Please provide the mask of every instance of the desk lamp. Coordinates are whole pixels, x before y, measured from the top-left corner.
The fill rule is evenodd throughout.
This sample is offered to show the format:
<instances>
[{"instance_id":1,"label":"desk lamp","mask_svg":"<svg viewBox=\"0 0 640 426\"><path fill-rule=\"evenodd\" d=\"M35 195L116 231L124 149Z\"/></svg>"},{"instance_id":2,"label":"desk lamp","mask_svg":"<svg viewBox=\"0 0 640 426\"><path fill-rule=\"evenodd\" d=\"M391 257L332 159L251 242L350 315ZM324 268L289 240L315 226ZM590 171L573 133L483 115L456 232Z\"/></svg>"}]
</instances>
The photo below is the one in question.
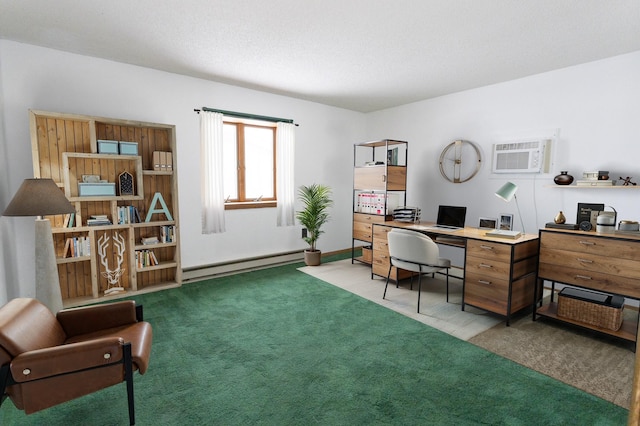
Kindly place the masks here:
<instances>
[{"instance_id":1,"label":"desk lamp","mask_svg":"<svg viewBox=\"0 0 640 426\"><path fill-rule=\"evenodd\" d=\"M54 246L50 222L44 215L75 213L75 209L52 179L35 179L25 179L15 195L3 213L4 216L37 216L35 223L35 278L36 290L35 297L47 306L54 315L63 308Z\"/></svg>"},{"instance_id":2,"label":"desk lamp","mask_svg":"<svg viewBox=\"0 0 640 426\"><path fill-rule=\"evenodd\" d=\"M524 225L517 200L516 193L518 186L511 182L507 182L500 188L495 192L495 195L506 202L510 202L512 198L515 199L516 206L518 211L518 215L521 223L522 228L522 232L525 233Z\"/></svg>"}]
</instances>

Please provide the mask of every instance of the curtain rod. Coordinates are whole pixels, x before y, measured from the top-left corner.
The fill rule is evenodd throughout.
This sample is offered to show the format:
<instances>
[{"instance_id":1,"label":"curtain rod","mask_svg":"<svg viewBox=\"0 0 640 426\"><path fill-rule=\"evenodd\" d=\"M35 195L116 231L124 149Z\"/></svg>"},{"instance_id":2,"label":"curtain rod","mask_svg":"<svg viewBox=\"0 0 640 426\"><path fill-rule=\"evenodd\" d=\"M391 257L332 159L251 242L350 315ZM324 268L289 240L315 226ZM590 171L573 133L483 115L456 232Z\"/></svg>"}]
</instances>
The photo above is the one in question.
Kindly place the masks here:
<instances>
[{"instance_id":1,"label":"curtain rod","mask_svg":"<svg viewBox=\"0 0 640 426\"><path fill-rule=\"evenodd\" d=\"M296 126L298 126L293 119L287 119L253 114L238 112L216 109L206 107L202 107L202 109L194 109L194 111L198 113L202 110L204 111L221 113L224 115L239 118L251 119L264 121L275 122L282 122L294 124Z\"/></svg>"}]
</instances>

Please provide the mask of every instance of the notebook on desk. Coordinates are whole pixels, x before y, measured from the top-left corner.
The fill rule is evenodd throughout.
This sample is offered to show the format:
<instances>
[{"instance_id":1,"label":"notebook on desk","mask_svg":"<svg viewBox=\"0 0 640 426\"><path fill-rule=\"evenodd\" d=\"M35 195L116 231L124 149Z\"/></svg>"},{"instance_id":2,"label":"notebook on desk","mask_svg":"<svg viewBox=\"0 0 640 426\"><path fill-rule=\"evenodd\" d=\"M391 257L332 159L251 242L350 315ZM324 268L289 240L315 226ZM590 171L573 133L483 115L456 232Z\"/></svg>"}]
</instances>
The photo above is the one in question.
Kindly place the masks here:
<instances>
[{"instance_id":1,"label":"notebook on desk","mask_svg":"<svg viewBox=\"0 0 640 426\"><path fill-rule=\"evenodd\" d=\"M432 228L447 230L456 230L464 228L466 216L466 207L456 206L450 206L440 205L438 208L438 212L436 225L432 225Z\"/></svg>"}]
</instances>

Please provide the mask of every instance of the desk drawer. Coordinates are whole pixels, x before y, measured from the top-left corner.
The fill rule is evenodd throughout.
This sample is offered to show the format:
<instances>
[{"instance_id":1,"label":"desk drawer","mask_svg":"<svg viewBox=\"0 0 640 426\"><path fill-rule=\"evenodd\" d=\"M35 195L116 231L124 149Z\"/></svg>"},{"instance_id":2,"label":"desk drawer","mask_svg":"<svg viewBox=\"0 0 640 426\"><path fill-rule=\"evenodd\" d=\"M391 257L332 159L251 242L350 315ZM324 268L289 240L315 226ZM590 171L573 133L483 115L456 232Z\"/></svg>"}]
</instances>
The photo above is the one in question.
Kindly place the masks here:
<instances>
[{"instance_id":1,"label":"desk drawer","mask_svg":"<svg viewBox=\"0 0 640 426\"><path fill-rule=\"evenodd\" d=\"M353 217L354 222L370 223L381 223L385 222L385 216L379 215L368 214L360 213L355 213L354 212Z\"/></svg>"},{"instance_id":2,"label":"desk drawer","mask_svg":"<svg viewBox=\"0 0 640 426\"><path fill-rule=\"evenodd\" d=\"M466 247L466 255L489 260L494 260L509 263L511 258L511 245L507 244L502 244L489 241L469 240L468 239Z\"/></svg>"},{"instance_id":3,"label":"desk drawer","mask_svg":"<svg viewBox=\"0 0 640 426\"><path fill-rule=\"evenodd\" d=\"M487 276L497 278L508 279L510 274L510 263L499 261L493 259L476 257L467 255L465 267L465 273L475 273L481 276Z\"/></svg>"},{"instance_id":4,"label":"desk drawer","mask_svg":"<svg viewBox=\"0 0 640 426\"><path fill-rule=\"evenodd\" d=\"M509 287L508 279L493 278L473 272L465 271L464 298L465 304L470 304L474 306L504 315L506 315L507 311Z\"/></svg>"},{"instance_id":5,"label":"desk drawer","mask_svg":"<svg viewBox=\"0 0 640 426\"><path fill-rule=\"evenodd\" d=\"M366 223L355 221L353 223L353 238L363 241L372 242L372 238L373 234L372 229L372 223Z\"/></svg>"},{"instance_id":6,"label":"desk drawer","mask_svg":"<svg viewBox=\"0 0 640 426\"><path fill-rule=\"evenodd\" d=\"M567 234L548 232L542 232L540 241L541 251L549 249L557 249L580 253L588 253L604 257L610 257L620 259L627 259L636 261L640 261L640 250L638 250L638 241L627 241L618 239L599 236L579 235Z\"/></svg>"}]
</instances>

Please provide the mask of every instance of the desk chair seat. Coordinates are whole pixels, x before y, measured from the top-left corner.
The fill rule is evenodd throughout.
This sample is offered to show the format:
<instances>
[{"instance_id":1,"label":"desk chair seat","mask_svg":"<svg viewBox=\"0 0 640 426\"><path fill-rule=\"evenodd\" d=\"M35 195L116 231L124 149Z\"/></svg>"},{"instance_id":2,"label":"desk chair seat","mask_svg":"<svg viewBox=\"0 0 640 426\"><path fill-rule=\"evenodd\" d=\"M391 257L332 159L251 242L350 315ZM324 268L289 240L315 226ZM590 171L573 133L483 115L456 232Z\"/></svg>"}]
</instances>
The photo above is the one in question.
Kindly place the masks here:
<instances>
[{"instance_id":1,"label":"desk chair seat","mask_svg":"<svg viewBox=\"0 0 640 426\"><path fill-rule=\"evenodd\" d=\"M446 300L448 303L449 295L449 269L451 266L451 260L439 257L439 248L435 242L428 236L419 232L403 229L395 228L388 233L388 245L390 257L390 264L384 291L383 296L383 300L386 296L386 293L390 278L392 267L394 267L414 272L418 274L418 299L417 312L420 313L421 280L421 276L426 273L435 274L435 272L446 271Z\"/></svg>"}]
</instances>

